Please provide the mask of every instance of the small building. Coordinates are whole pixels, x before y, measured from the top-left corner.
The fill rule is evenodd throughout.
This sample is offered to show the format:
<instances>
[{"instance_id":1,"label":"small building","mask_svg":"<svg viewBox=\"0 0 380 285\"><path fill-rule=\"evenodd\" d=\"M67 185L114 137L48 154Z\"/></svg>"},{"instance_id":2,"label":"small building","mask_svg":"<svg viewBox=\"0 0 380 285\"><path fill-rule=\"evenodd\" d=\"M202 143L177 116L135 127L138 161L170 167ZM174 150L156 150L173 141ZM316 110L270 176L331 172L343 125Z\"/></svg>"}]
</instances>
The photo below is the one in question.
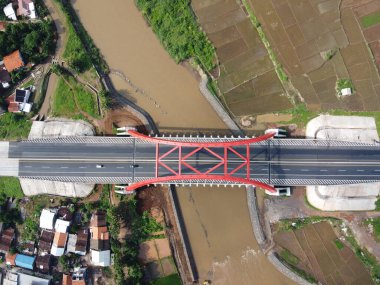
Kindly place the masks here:
<instances>
[{"instance_id":1,"label":"small building","mask_svg":"<svg viewBox=\"0 0 380 285\"><path fill-rule=\"evenodd\" d=\"M13 8L13 6L12 2L10 3L3 8L4 13L7 18L11 20L17 21L17 19L15 11Z\"/></svg>"},{"instance_id":2,"label":"small building","mask_svg":"<svg viewBox=\"0 0 380 285\"><path fill-rule=\"evenodd\" d=\"M39 248L40 253L46 253L50 252L54 238L55 235L54 232L46 230L42 230L38 246Z\"/></svg>"},{"instance_id":3,"label":"small building","mask_svg":"<svg viewBox=\"0 0 380 285\"><path fill-rule=\"evenodd\" d=\"M90 227L105 227L107 226L106 221L106 217L104 212L97 212L93 214L90 221Z\"/></svg>"},{"instance_id":4,"label":"small building","mask_svg":"<svg viewBox=\"0 0 380 285\"><path fill-rule=\"evenodd\" d=\"M50 273L50 269L52 261L52 255L48 254L47 255L37 256L36 261L36 269L40 271L41 273L48 274Z\"/></svg>"},{"instance_id":5,"label":"small building","mask_svg":"<svg viewBox=\"0 0 380 285\"><path fill-rule=\"evenodd\" d=\"M83 256L86 255L87 251L88 239L88 229L83 229L78 232L76 245L75 246L75 253Z\"/></svg>"},{"instance_id":6,"label":"small building","mask_svg":"<svg viewBox=\"0 0 380 285\"><path fill-rule=\"evenodd\" d=\"M98 266L106 267L111 265L111 260L110 256L111 256L110 250L96 251L98 250L91 250L91 261L93 265Z\"/></svg>"},{"instance_id":7,"label":"small building","mask_svg":"<svg viewBox=\"0 0 380 285\"><path fill-rule=\"evenodd\" d=\"M68 240L67 242L66 253L75 253L75 249L77 241L77 235L73 234L69 234Z\"/></svg>"},{"instance_id":8,"label":"small building","mask_svg":"<svg viewBox=\"0 0 380 285\"><path fill-rule=\"evenodd\" d=\"M344 88L342 89L341 90L341 96L347 96L352 95L352 89L350 88Z\"/></svg>"},{"instance_id":9,"label":"small building","mask_svg":"<svg viewBox=\"0 0 380 285\"><path fill-rule=\"evenodd\" d=\"M40 228L44 229L53 230L55 221L56 212L49 209L43 209L40 216Z\"/></svg>"},{"instance_id":10,"label":"small building","mask_svg":"<svg viewBox=\"0 0 380 285\"><path fill-rule=\"evenodd\" d=\"M7 253L6 255L5 262L6 260L6 265L9 266L13 266L17 265L15 263L15 261L17 254L13 254Z\"/></svg>"},{"instance_id":11,"label":"small building","mask_svg":"<svg viewBox=\"0 0 380 285\"><path fill-rule=\"evenodd\" d=\"M32 0L18 0L18 4L17 15L27 17L31 19L36 19L37 17L36 11L35 10L35 6Z\"/></svg>"},{"instance_id":12,"label":"small building","mask_svg":"<svg viewBox=\"0 0 380 285\"><path fill-rule=\"evenodd\" d=\"M68 232L68 229L70 225L70 221L66 221L62 219L57 219L55 223L55 231L58 232L64 233Z\"/></svg>"},{"instance_id":13,"label":"small building","mask_svg":"<svg viewBox=\"0 0 380 285\"><path fill-rule=\"evenodd\" d=\"M24 273L18 273L18 280L20 285L48 285L50 284L50 280L35 276L30 275L23 272Z\"/></svg>"},{"instance_id":14,"label":"small building","mask_svg":"<svg viewBox=\"0 0 380 285\"><path fill-rule=\"evenodd\" d=\"M3 285L16 285L21 284L23 283L18 283L19 279L18 277L19 277L17 273L11 271L7 271L5 276L3 280Z\"/></svg>"},{"instance_id":15,"label":"small building","mask_svg":"<svg viewBox=\"0 0 380 285\"><path fill-rule=\"evenodd\" d=\"M11 112L15 113L22 112L28 113L31 111L32 105L31 103L28 103L31 95L30 89L16 89L16 92L7 98L6 101L8 104L8 111Z\"/></svg>"},{"instance_id":16,"label":"small building","mask_svg":"<svg viewBox=\"0 0 380 285\"><path fill-rule=\"evenodd\" d=\"M17 254L15 261L16 266L21 267L27 269L33 270L34 269L35 259L37 259L33 256L29 256L22 254ZM23 284L22 282L21 284Z\"/></svg>"},{"instance_id":17,"label":"small building","mask_svg":"<svg viewBox=\"0 0 380 285\"><path fill-rule=\"evenodd\" d=\"M22 56L19 50L16 50L10 54L3 57L3 62L6 68L9 73L22 67L25 66Z\"/></svg>"},{"instance_id":18,"label":"small building","mask_svg":"<svg viewBox=\"0 0 380 285\"><path fill-rule=\"evenodd\" d=\"M9 251L13 241L15 237L15 229L11 228L7 228L9 229L4 230L0 238L0 252L4 253L5 254Z\"/></svg>"},{"instance_id":19,"label":"small building","mask_svg":"<svg viewBox=\"0 0 380 285\"><path fill-rule=\"evenodd\" d=\"M74 271L71 276L69 275L64 274L63 276L62 285L85 285L87 284L86 279L87 281L87 268L75 268Z\"/></svg>"},{"instance_id":20,"label":"small building","mask_svg":"<svg viewBox=\"0 0 380 285\"><path fill-rule=\"evenodd\" d=\"M3 61L0 61L0 82L3 88L7 88L10 87L11 78L9 73L6 68Z\"/></svg>"},{"instance_id":21,"label":"small building","mask_svg":"<svg viewBox=\"0 0 380 285\"><path fill-rule=\"evenodd\" d=\"M55 256L61 256L64 254L68 235L67 233L56 232L54 238L53 243L51 249L51 254Z\"/></svg>"}]
</instances>

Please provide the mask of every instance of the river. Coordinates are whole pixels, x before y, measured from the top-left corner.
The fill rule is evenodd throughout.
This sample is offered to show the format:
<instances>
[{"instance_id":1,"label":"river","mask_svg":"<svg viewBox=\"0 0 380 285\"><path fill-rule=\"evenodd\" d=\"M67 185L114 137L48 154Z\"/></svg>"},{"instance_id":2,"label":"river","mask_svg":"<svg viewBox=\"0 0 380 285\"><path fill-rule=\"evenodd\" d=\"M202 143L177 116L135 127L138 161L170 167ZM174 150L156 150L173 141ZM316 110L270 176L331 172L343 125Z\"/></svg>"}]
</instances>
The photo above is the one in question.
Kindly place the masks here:
<instances>
[{"instance_id":1,"label":"river","mask_svg":"<svg viewBox=\"0 0 380 285\"><path fill-rule=\"evenodd\" d=\"M112 77L115 87L126 94L140 106L150 113L160 130L226 129L226 127L208 103L199 92L197 79L191 72L182 66L177 64L170 58L148 26L135 6L133 0L114 0L110 1L98 0L73 0L73 4L83 24L104 56L111 69L120 71L134 84L144 91L144 93L137 92L117 74ZM214 284L235 284L248 285L261 284L270 285L293 284L277 271L260 251L253 234L249 216L245 191L238 188L201 188L178 188L178 196L196 265L201 279L211 279Z\"/></svg>"}]
</instances>

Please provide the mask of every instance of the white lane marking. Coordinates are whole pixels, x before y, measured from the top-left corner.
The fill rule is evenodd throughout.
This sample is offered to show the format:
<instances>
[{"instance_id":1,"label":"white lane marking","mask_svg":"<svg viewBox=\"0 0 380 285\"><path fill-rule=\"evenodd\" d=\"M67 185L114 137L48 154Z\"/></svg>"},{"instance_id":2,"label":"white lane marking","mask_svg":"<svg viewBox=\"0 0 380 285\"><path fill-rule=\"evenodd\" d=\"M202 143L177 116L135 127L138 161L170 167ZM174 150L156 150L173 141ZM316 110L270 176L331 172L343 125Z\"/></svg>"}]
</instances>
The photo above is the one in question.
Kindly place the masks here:
<instances>
[{"instance_id":1,"label":"white lane marking","mask_svg":"<svg viewBox=\"0 0 380 285\"><path fill-rule=\"evenodd\" d=\"M380 172L380 169L376 169L378 170L373 170L376 172Z\"/></svg>"},{"instance_id":2,"label":"white lane marking","mask_svg":"<svg viewBox=\"0 0 380 285\"><path fill-rule=\"evenodd\" d=\"M322 172L327 172L329 170L323 169L319 170Z\"/></svg>"},{"instance_id":3,"label":"white lane marking","mask_svg":"<svg viewBox=\"0 0 380 285\"><path fill-rule=\"evenodd\" d=\"M47 169L51 167L47 166L42 166L42 168L43 168Z\"/></svg>"},{"instance_id":4,"label":"white lane marking","mask_svg":"<svg viewBox=\"0 0 380 285\"><path fill-rule=\"evenodd\" d=\"M88 167L85 166L81 166L78 168L82 168L83 169Z\"/></svg>"},{"instance_id":5,"label":"white lane marking","mask_svg":"<svg viewBox=\"0 0 380 285\"><path fill-rule=\"evenodd\" d=\"M31 168L33 166L25 166L25 168Z\"/></svg>"},{"instance_id":6,"label":"white lane marking","mask_svg":"<svg viewBox=\"0 0 380 285\"><path fill-rule=\"evenodd\" d=\"M283 169L283 171L290 171L290 169Z\"/></svg>"},{"instance_id":7,"label":"white lane marking","mask_svg":"<svg viewBox=\"0 0 380 285\"><path fill-rule=\"evenodd\" d=\"M122 166L118 166L120 167L115 167L118 168L125 168Z\"/></svg>"},{"instance_id":8,"label":"white lane marking","mask_svg":"<svg viewBox=\"0 0 380 285\"><path fill-rule=\"evenodd\" d=\"M263 168L265 169L260 169L263 170L268 170L268 168Z\"/></svg>"},{"instance_id":9,"label":"white lane marking","mask_svg":"<svg viewBox=\"0 0 380 285\"><path fill-rule=\"evenodd\" d=\"M364 172L364 170L360 169L356 170L359 172Z\"/></svg>"},{"instance_id":10,"label":"white lane marking","mask_svg":"<svg viewBox=\"0 0 380 285\"><path fill-rule=\"evenodd\" d=\"M67 169L69 167L65 166L60 167L63 169Z\"/></svg>"},{"instance_id":11,"label":"white lane marking","mask_svg":"<svg viewBox=\"0 0 380 285\"><path fill-rule=\"evenodd\" d=\"M303 172L310 171L307 169L301 169L301 171L305 171Z\"/></svg>"},{"instance_id":12,"label":"white lane marking","mask_svg":"<svg viewBox=\"0 0 380 285\"><path fill-rule=\"evenodd\" d=\"M343 169L341 169L337 171L341 172L345 172L347 171Z\"/></svg>"}]
</instances>

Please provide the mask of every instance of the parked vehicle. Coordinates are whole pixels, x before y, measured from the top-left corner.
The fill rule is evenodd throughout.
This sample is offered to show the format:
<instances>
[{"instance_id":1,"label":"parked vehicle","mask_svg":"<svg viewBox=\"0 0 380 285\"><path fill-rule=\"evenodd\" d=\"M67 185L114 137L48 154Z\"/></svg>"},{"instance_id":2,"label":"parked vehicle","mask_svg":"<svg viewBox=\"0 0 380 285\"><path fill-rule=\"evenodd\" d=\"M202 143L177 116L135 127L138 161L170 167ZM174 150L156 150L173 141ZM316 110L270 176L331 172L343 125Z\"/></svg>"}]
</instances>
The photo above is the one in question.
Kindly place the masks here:
<instances>
[{"instance_id":1,"label":"parked vehicle","mask_svg":"<svg viewBox=\"0 0 380 285\"><path fill-rule=\"evenodd\" d=\"M277 192L270 192L269 190L265 190L265 192L267 195L276 196L291 196L291 187L274 187L276 191Z\"/></svg>"},{"instance_id":2,"label":"parked vehicle","mask_svg":"<svg viewBox=\"0 0 380 285\"><path fill-rule=\"evenodd\" d=\"M105 166L102 164L98 164L97 163L96 168L103 168Z\"/></svg>"},{"instance_id":3,"label":"parked vehicle","mask_svg":"<svg viewBox=\"0 0 380 285\"><path fill-rule=\"evenodd\" d=\"M288 136L288 134L286 130L282 129L267 129L265 132L265 134L274 133L274 138L284 138Z\"/></svg>"}]
</instances>

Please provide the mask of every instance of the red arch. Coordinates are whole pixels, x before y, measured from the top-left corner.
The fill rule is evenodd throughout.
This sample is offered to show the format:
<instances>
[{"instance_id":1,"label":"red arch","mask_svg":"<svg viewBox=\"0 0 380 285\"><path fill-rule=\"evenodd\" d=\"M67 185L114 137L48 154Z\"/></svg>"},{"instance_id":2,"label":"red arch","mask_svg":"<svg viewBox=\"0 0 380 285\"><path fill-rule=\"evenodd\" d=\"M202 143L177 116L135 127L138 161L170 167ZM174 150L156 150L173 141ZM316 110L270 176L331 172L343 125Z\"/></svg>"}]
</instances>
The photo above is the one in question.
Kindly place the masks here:
<instances>
[{"instance_id":1,"label":"red arch","mask_svg":"<svg viewBox=\"0 0 380 285\"><path fill-rule=\"evenodd\" d=\"M163 144L179 146L196 147L219 147L234 146L238 146L250 144L255 143L266 140L273 137L276 133L269 133L258 137L246 139L242 139L233 141L219 142L192 142L176 141L164 138L158 137L152 137L145 135L133 130L129 130L128 132L131 136L142 139L149 142Z\"/></svg>"},{"instance_id":2,"label":"red arch","mask_svg":"<svg viewBox=\"0 0 380 285\"><path fill-rule=\"evenodd\" d=\"M184 175L180 176L170 176L154 178L139 182L135 183L131 185L127 186L127 190L131 191L144 186L152 184L156 184L187 180L191 181L196 180L213 180L231 182L249 185L262 188L271 192L275 192L274 187L258 181L235 177L230 176L214 175Z\"/></svg>"}]
</instances>

